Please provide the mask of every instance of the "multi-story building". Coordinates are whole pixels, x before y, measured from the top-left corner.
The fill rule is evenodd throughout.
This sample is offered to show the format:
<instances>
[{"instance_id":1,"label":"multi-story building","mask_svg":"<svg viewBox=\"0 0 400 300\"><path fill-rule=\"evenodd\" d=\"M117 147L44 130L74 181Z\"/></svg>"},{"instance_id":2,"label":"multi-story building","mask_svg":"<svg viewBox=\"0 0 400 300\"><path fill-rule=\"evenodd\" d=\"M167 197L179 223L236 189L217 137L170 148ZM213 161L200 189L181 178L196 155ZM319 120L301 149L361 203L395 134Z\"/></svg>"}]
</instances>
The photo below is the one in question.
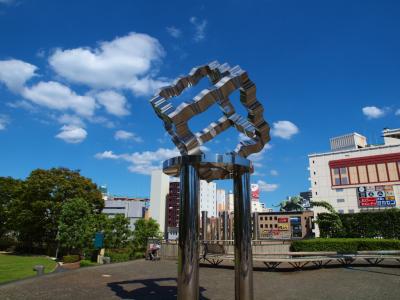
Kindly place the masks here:
<instances>
[{"instance_id":1,"label":"multi-story building","mask_svg":"<svg viewBox=\"0 0 400 300\"><path fill-rule=\"evenodd\" d=\"M346 135L331 139L331 151L329 152L309 155L309 165L312 197L312 201L327 201L340 213L355 213L360 211L379 210L394 207L400 207L399 201L400 195L400 129L392 130L384 129L383 134L384 143L380 145L368 145L366 138L356 133ZM317 214L324 209L316 207L314 212ZM318 229L315 234L318 235Z\"/></svg>"},{"instance_id":2,"label":"multi-story building","mask_svg":"<svg viewBox=\"0 0 400 300\"><path fill-rule=\"evenodd\" d=\"M160 226L160 230L166 234L167 230L166 213L166 197L169 191L169 183L170 181L169 176L165 175L161 170L154 170L151 174L151 182L150 203L149 214L151 218L155 219Z\"/></svg>"},{"instance_id":3,"label":"multi-story building","mask_svg":"<svg viewBox=\"0 0 400 300\"><path fill-rule=\"evenodd\" d=\"M257 218L258 222L258 226L257 239L288 239L303 238L308 237L312 235L313 220L314 214L312 211L302 211L300 212L269 212L259 213L255 214Z\"/></svg>"},{"instance_id":4,"label":"multi-story building","mask_svg":"<svg viewBox=\"0 0 400 300\"><path fill-rule=\"evenodd\" d=\"M226 210L230 213L232 213L234 210L234 195L232 191L229 191L228 195L226 199Z\"/></svg>"},{"instance_id":5,"label":"multi-story building","mask_svg":"<svg viewBox=\"0 0 400 300\"><path fill-rule=\"evenodd\" d=\"M217 215L221 212L225 211L226 209L226 191L222 189L217 189L216 192L217 211Z\"/></svg>"},{"instance_id":6,"label":"multi-story building","mask_svg":"<svg viewBox=\"0 0 400 300\"><path fill-rule=\"evenodd\" d=\"M214 182L208 182L204 180L200 180L200 211L207 211L207 216L210 217L216 217L217 215L216 188L216 183Z\"/></svg>"},{"instance_id":7,"label":"multi-story building","mask_svg":"<svg viewBox=\"0 0 400 300\"><path fill-rule=\"evenodd\" d=\"M104 202L105 205L102 213L110 217L114 217L116 215L121 214L125 216L125 217L129 219L130 224L129 226L131 230L134 230L136 221L141 218L145 216L147 201L148 203L148 199L142 198L133 198L123 197L123 199L116 200L109 196L109 199Z\"/></svg>"}]
</instances>

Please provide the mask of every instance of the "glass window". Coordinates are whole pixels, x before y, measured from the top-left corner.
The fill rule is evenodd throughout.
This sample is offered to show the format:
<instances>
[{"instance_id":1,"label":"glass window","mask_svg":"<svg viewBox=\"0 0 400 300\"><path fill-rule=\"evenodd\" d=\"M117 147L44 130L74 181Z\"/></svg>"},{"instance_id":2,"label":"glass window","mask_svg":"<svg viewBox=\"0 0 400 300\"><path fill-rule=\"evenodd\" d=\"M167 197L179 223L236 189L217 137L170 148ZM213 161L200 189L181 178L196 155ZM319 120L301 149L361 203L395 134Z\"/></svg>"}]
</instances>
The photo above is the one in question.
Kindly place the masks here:
<instances>
[{"instance_id":1,"label":"glass window","mask_svg":"<svg viewBox=\"0 0 400 300\"><path fill-rule=\"evenodd\" d=\"M344 210L343 209L339 209L338 212L339 214L343 214L344 212Z\"/></svg>"},{"instance_id":2,"label":"glass window","mask_svg":"<svg viewBox=\"0 0 400 300\"><path fill-rule=\"evenodd\" d=\"M349 167L349 172L350 182L351 184L355 184L359 183L357 171L357 167L356 167L352 166L354 167Z\"/></svg>"},{"instance_id":3,"label":"glass window","mask_svg":"<svg viewBox=\"0 0 400 300\"><path fill-rule=\"evenodd\" d=\"M395 161L387 164L389 175L389 180L392 181L397 181L399 180L399 176L397 170Z\"/></svg>"},{"instance_id":4,"label":"glass window","mask_svg":"<svg viewBox=\"0 0 400 300\"><path fill-rule=\"evenodd\" d=\"M354 213L354 209L349 209L349 213Z\"/></svg>"},{"instance_id":5,"label":"glass window","mask_svg":"<svg viewBox=\"0 0 400 300\"><path fill-rule=\"evenodd\" d=\"M263 228L263 224L261 224L260 227Z\"/></svg>"},{"instance_id":6,"label":"glass window","mask_svg":"<svg viewBox=\"0 0 400 300\"><path fill-rule=\"evenodd\" d=\"M373 165L369 165L367 166L369 179L369 182L378 182L378 179L376 170L376 166L374 163Z\"/></svg>"},{"instance_id":7,"label":"glass window","mask_svg":"<svg viewBox=\"0 0 400 300\"><path fill-rule=\"evenodd\" d=\"M388 180L387 173L386 164L377 164L379 179L380 182L387 182Z\"/></svg>"},{"instance_id":8,"label":"glass window","mask_svg":"<svg viewBox=\"0 0 400 300\"><path fill-rule=\"evenodd\" d=\"M340 172L341 184L344 185L349 184L347 170L347 168L340 168Z\"/></svg>"},{"instance_id":9,"label":"glass window","mask_svg":"<svg viewBox=\"0 0 400 300\"><path fill-rule=\"evenodd\" d=\"M367 170L366 166L358 166L359 178L359 183L368 183Z\"/></svg>"},{"instance_id":10,"label":"glass window","mask_svg":"<svg viewBox=\"0 0 400 300\"><path fill-rule=\"evenodd\" d=\"M332 169L331 172L332 180L334 185L340 185L340 175L339 170L337 167L336 169Z\"/></svg>"},{"instance_id":11,"label":"glass window","mask_svg":"<svg viewBox=\"0 0 400 300\"><path fill-rule=\"evenodd\" d=\"M274 225L270 224L270 228L274 227L272 226Z\"/></svg>"},{"instance_id":12,"label":"glass window","mask_svg":"<svg viewBox=\"0 0 400 300\"><path fill-rule=\"evenodd\" d=\"M277 228L277 224L274 224L274 227Z\"/></svg>"},{"instance_id":13,"label":"glass window","mask_svg":"<svg viewBox=\"0 0 400 300\"><path fill-rule=\"evenodd\" d=\"M337 199L337 203L342 203L346 201L343 199Z\"/></svg>"}]
</instances>

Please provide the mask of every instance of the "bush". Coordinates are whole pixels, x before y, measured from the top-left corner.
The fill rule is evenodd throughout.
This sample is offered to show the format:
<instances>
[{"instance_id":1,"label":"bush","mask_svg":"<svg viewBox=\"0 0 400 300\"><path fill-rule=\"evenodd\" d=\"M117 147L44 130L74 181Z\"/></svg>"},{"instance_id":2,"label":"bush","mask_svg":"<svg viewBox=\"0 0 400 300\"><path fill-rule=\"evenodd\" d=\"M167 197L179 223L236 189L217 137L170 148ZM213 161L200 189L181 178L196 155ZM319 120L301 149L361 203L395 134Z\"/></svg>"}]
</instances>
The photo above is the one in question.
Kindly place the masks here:
<instances>
[{"instance_id":1,"label":"bush","mask_svg":"<svg viewBox=\"0 0 400 300\"><path fill-rule=\"evenodd\" d=\"M80 267L86 267L98 265L96 262L93 262L89 260L81 260L80 263Z\"/></svg>"},{"instance_id":2,"label":"bush","mask_svg":"<svg viewBox=\"0 0 400 300\"><path fill-rule=\"evenodd\" d=\"M74 263L80 261L80 256L78 255L65 255L67 256L63 256L63 262L66 263Z\"/></svg>"},{"instance_id":3,"label":"bush","mask_svg":"<svg viewBox=\"0 0 400 300\"><path fill-rule=\"evenodd\" d=\"M317 238L319 239L293 241L290 247L291 251L298 252L304 252L327 251L334 251L340 253L355 253L358 251L362 251L393 250L400 250L400 240L376 239L372 239L356 238L352 239L328 238Z\"/></svg>"},{"instance_id":4,"label":"bush","mask_svg":"<svg viewBox=\"0 0 400 300\"><path fill-rule=\"evenodd\" d=\"M106 251L104 256L109 257L110 257L111 262L120 262L129 261L130 259L131 253L131 249L127 248L123 248L121 249L109 249Z\"/></svg>"}]
</instances>

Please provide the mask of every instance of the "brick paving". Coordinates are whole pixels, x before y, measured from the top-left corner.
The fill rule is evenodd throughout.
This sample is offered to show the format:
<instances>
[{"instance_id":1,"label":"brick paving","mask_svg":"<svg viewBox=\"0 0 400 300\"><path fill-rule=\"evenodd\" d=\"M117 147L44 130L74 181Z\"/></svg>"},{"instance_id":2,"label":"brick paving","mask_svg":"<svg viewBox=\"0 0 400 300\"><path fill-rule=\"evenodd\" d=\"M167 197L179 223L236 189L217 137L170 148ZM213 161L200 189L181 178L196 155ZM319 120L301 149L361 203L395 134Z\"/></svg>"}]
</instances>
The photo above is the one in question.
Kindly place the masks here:
<instances>
[{"instance_id":1,"label":"brick paving","mask_svg":"<svg viewBox=\"0 0 400 300\"><path fill-rule=\"evenodd\" d=\"M0 286L0 299L136 299L176 299L176 261L165 260L156 262L139 260L123 263L84 268L78 270L46 275L38 278L32 278L6 284ZM268 272L260 265L255 265L254 278L255 299L346 299L400 299L400 268L398 264L390 266L375 267L363 265L355 265L349 268L337 267L299 271L293 271L289 268L282 271ZM231 264L216 268L202 265L200 272L201 299L234 299L234 270Z\"/></svg>"}]
</instances>

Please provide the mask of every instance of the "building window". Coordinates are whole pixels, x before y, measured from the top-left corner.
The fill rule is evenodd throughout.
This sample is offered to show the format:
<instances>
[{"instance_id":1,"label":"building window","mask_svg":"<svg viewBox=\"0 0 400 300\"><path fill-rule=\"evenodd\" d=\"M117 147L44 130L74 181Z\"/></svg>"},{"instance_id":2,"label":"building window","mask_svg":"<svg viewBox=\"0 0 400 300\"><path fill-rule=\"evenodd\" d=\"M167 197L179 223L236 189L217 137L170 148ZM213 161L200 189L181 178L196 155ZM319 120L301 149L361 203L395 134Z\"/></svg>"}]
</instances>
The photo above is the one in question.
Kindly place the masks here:
<instances>
[{"instance_id":1,"label":"building window","mask_svg":"<svg viewBox=\"0 0 400 300\"><path fill-rule=\"evenodd\" d=\"M316 172L314 170L313 174L316 175Z\"/></svg>"},{"instance_id":2,"label":"building window","mask_svg":"<svg viewBox=\"0 0 400 300\"><path fill-rule=\"evenodd\" d=\"M315 192L315 195L318 195L318 192Z\"/></svg>"},{"instance_id":3,"label":"building window","mask_svg":"<svg viewBox=\"0 0 400 300\"><path fill-rule=\"evenodd\" d=\"M274 227L277 228L277 224L274 224Z\"/></svg>"},{"instance_id":4,"label":"building window","mask_svg":"<svg viewBox=\"0 0 400 300\"><path fill-rule=\"evenodd\" d=\"M378 174L380 183L381 182L387 182L388 180L388 176L386 175L388 175L386 167L386 164L382 164L384 163L380 164L377 164Z\"/></svg>"},{"instance_id":5,"label":"building window","mask_svg":"<svg viewBox=\"0 0 400 300\"><path fill-rule=\"evenodd\" d=\"M350 183L353 184L358 184L359 182L357 170L357 167L356 167L352 166L354 167L349 167L349 173Z\"/></svg>"},{"instance_id":6,"label":"building window","mask_svg":"<svg viewBox=\"0 0 400 300\"><path fill-rule=\"evenodd\" d=\"M274 225L270 224L270 228L274 227L272 226Z\"/></svg>"},{"instance_id":7,"label":"building window","mask_svg":"<svg viewBox=\"0 0 400 300\"><path fill-rule=\"evenodd\" d=\"M272 220L272 216L270 216L269 220L271 221Z\"/></svg>"},{"instance_id":8,"label":"building window","mask_svg":"<svg viewBox=\"0 0 400 300\"><path fill-rule=\"evenodd\" d=\"M277 220L277 217L275 215L274 220Z\"/></svg>"},{"instance_id":9,"label":"building window","mask_svg":"<svg viewBox=\"0 0 400 300\"><path fill-rule=\"evenodd\" d=\"M349 213L354 213L354 209L349 209Z\"/></svg>"},{"instance_id":10,"label":"building window","mask_svg":"<svg viewBox=\"0 0 400 300\"><path fill-rule=\"evenodd\" d=\"M261 224L260 227L263 228L263 224Z\"/></svg>"},{"instance_id":11,"label":"building window","mask_svg":"<svg viewBox=\"0 0 400 300\"><path fill-rule=\"evenodd\" d=\"M317 182L315 180L314 185L317 185Z\"/></svg>"},{"instance_id":12,"label":"building window","mask_svg":"<svg viewBox=\"0 0 400 300\"><path fill-rule=\"evenodd\" d=\"M340 198L342 199L337 199L337 203L344 203L345 201L345 199Z\"/></svg>"},{"instance_id":13,"label":"building window","mask_svg":"<svg viewBox=\"0 0 400 300\"><path fill-rule=\"evenodd\" d=\"M368 178L367 169L365 165L361 166L358 166L359 182L360 183L368 183Z\"/></svg>"},{"instance_id":14,"label":"building window","mask_svg":"<svg viewBox=\"0 0 400 300\"><path fill-rule=\"evenodd\" d=\"M344 210L343 209L339 209L338 212L340 214L344 214Z\"/></svg>"},{"instance_id":15,"label":"building window","mask_svg":"<svg viewBox=\"0 0 400 300\"><path fill-rule=\"evenodd\" d=\"M378 178L376 165L374 164L372 165L368 165L367 168L368 172L369 182L374 183L374 182L378 182Z\"/></svg>"},{"instance_id":16,"label":"building window","mask_svg":"<svg viewBox=\"0 0 400 300\"><path fill-rule=\"evenodd\" d=\"M336 189L336 192L343 192L345 190L343 189Z\"/></svg>"},{"instance_id":17,"label":"building window","mask_svg":"<svg viewBox=\"0 0 400 300\"><path fill-rule=\"evenodd\" d=\"M390 163L387 164L387 165L389 176L389 180L392 181L398 181L399 179L399 175L397 171L396 163L392 162Z\"/></svg>"}]
</instances>

